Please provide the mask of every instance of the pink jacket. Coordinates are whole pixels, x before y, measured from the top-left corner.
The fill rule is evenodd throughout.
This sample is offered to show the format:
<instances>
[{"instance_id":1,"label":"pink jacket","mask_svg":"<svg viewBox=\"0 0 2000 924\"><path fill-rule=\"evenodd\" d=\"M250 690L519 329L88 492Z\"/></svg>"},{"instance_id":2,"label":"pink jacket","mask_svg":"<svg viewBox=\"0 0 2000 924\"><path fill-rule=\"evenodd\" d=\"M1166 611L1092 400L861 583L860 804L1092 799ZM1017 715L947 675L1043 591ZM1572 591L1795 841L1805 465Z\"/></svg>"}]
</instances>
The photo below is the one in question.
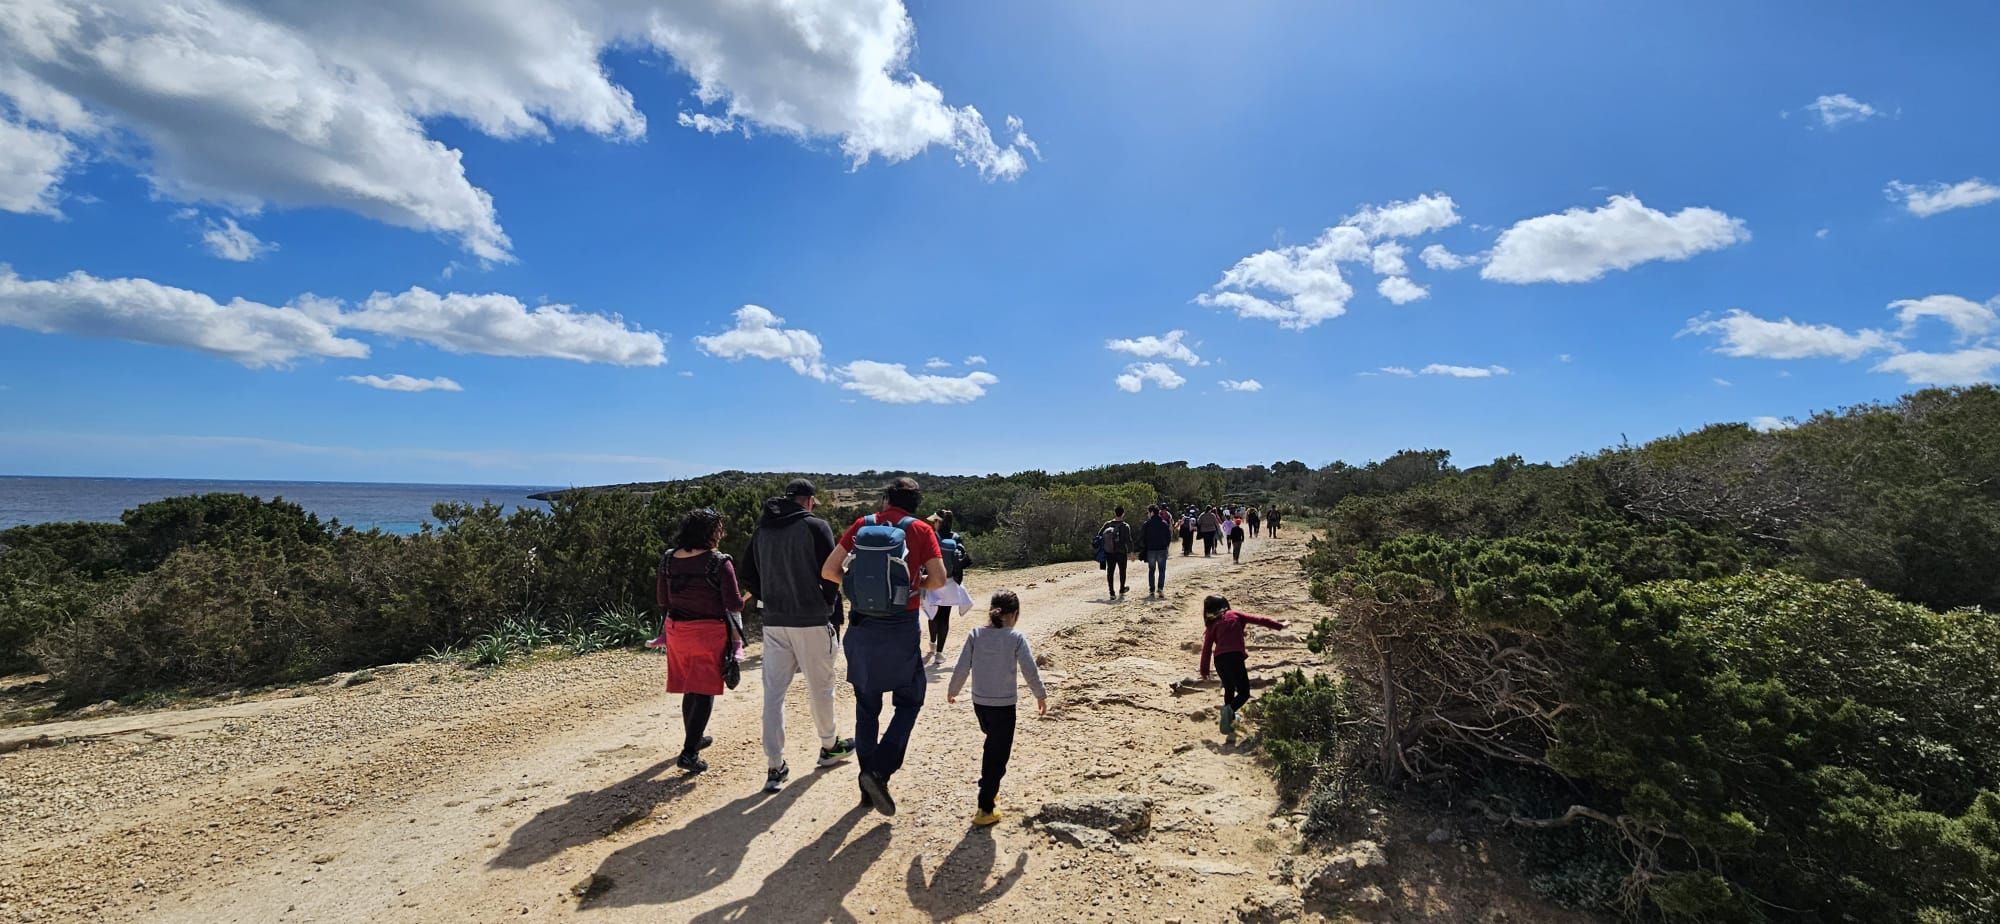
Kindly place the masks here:
<instances>
[{"instance_id":1,"label":"pink jacket","mask_svg":"<svg viewBox=\"0 0 2000 924\"><path fill-rule=\"evenodd\" d=\"M1206 627L1200 659L1200 673L1205 677L1211 670L1211 654L1238 653L1246 651L1245 631L1249 624L1275 629L1285 628L1284 623L1264 617L1228 609L1213 623Z\"/></svg>"}]
</instances>

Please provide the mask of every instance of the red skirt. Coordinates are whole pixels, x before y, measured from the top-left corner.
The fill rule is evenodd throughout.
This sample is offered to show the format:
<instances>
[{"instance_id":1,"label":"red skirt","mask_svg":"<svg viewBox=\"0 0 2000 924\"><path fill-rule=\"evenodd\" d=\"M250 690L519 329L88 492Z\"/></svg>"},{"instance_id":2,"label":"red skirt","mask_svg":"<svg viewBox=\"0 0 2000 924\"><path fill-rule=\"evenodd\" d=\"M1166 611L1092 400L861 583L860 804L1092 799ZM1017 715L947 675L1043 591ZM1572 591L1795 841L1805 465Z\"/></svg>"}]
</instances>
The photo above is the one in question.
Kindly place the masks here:
<instances>
[{"instance_id":1,"label":"red skirt","mask_svg":"<svg viewBox=\"0 0 2000 924\"><path fill-rule=\"evenodd\" d=\"M666 692L671 693L686 693L720 695L725 689L721 671L721 660L730 636L724 620L704 620L668 621L666 631Z\"/></svg>"}]
</instances>

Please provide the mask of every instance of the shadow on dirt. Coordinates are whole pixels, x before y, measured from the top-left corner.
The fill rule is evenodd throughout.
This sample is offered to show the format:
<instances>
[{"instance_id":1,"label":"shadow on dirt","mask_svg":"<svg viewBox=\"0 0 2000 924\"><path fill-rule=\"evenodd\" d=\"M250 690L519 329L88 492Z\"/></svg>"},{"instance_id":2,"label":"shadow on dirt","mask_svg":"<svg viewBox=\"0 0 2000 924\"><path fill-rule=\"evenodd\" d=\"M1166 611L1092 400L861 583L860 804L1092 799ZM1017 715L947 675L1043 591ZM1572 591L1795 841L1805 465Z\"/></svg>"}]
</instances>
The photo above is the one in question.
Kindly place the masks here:
<instances>
[{"instance_id":1,"label":"shadow on dirt","mask_svg":"<svg viewBox=\"0 0 2000 924\"><path fill-rule=\"evenodd\" d=\"M1024 850L1018 854L1009 870L993 882L997 849L991 828L971 828L940 864L934 876L926 884L919 858L912 858L906 877L906 892L912 905L933 920L948 920L972 913L1004 896L1025 874L1028 856Z\"/></svg>"},{"instance_id":2,"label":"shadow on dirt","mask_svg":"<svg viewBox=\"0 0 2000 924\"><path fill-rule=\"evenodd\" d=\"M595 841L647 818L655 807L692 789L692 779L675 770L669 758L599 791L573 793L564 803L545 809L513 832L508 847L488 864L490 868L517 869L530 868L575 846ZM660 774L670 772L675 775L662 779Z\"/></svg>"}]
</instances>

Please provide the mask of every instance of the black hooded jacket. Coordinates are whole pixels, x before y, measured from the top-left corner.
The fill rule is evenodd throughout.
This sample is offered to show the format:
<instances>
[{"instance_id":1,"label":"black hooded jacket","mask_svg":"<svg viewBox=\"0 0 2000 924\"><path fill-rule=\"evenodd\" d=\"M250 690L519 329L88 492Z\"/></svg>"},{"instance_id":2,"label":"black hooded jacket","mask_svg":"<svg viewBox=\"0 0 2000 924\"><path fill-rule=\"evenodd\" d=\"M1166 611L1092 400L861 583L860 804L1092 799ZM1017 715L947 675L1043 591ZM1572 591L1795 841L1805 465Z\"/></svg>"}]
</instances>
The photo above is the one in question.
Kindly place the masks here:
<instances>
[{"instance_id":1,"label":"black hooded jacket","mask_svg":"<svg viewBox=\"0 0 2000 924\"><path fill-rule=\"evenodd\" d=\"M830 525L788 498L774 498L765 503L762 516L737 569L743 588L761 602L764 626L813 627L837 624L841 619L839 585L820 579L821 568L836 544Z\"/></svg>"}]
</instances>

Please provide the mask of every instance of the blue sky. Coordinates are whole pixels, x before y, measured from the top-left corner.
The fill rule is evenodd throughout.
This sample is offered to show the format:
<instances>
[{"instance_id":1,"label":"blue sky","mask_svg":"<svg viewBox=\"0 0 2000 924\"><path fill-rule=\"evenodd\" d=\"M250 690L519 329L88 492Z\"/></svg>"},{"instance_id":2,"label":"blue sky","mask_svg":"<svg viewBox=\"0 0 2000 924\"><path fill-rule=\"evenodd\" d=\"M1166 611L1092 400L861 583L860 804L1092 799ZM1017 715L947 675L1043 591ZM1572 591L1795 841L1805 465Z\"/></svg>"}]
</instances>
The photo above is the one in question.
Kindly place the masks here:
<instances>
[{"instance_id":1,"label":"blue sky","mask_svg":"<svg viewBox=\"0 0 2000 924\"><path fill-rule=\"evenodd\" d=\"M1511 452L1547 460L1720 421L1786 417L1999 375L2000 126L1990 117L1999 12L1988 5L1319 3L910 5L868 0L783 5L607 1L581 13L538 0L414 4L393 23L352 11L275 13L229 0L183 0L179 25L135 0L93 7L93 29L65 32L60 17L1 26L0 164L0 473L565 484L672 477L719 469L1008 471L1138 460L1361 462L1407 447L1447 447L1463 465ZM177 50L155 62L107 53L106 35ZM30 13L73 14L76 0L27 0ZM399 374L460 390L389 391Z\"/></svg>"}]
</instances>

